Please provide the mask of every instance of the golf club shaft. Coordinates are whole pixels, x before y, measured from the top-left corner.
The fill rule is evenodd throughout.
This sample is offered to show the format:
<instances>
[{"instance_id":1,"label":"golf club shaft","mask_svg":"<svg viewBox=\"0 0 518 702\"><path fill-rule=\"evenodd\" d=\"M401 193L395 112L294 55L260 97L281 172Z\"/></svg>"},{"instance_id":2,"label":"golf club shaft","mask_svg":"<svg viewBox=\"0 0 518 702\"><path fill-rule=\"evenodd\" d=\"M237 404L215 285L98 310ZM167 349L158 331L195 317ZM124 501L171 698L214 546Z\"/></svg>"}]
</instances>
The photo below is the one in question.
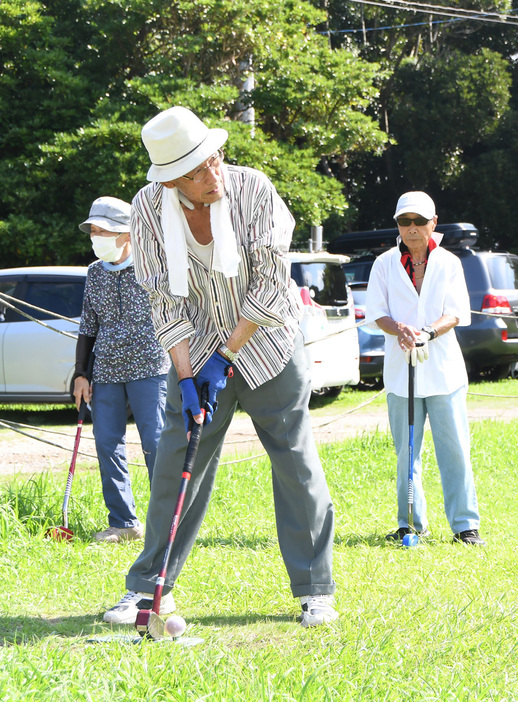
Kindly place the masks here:
<instances>
[{"instance_id":1,"label":"golf club shaft","mask_svg":"<svg viewBox=\"0 0 518 702\"><path fill-rule=\"evenodd\" d=\"M408 460L409 460L408 469L408 526L412 531L414 528L413 510L414 502L413 477L414 454L414 398L415 392L414 387L415 369L411 362L409 364L408 391L408 413L409 435Z\"/></svg>"},{"instance_id":2,"label":"golf club shaft","mask_svg":"<svg viewBox=\"0 0 518 702\"><path fill-rule=\"evenodd\" d=\"M79 412L78 421L72 457L67 479L65 490L62 510L63 520L63 526L68 529L68 507L71 491L72 483L75 471L75 467L78 453L81 434L87 407L84 399L81 399L81 403Z\"/></svg>"},{"instance_id":3,"label":"golf club shaft","mask_svg":"<svg viewBox=\"0 0 518 702\"><path fill-rule=\"evenodd\" d=\"M203 424L194 423L187 449L178 496L167 543L160 572L157 578L154 594L152 609L156 614L160 614L160 604L168 565L180 518L187 488L192 472L200 441ZM203 407L202 412L205 416L205 411Z\"/></svg>"},{"instance_id":4,"label":"golf club shaft","mask_svg":"<svg viewBox=\"0 0 518 702\"><path fill-rule=\"evenodd\" d=\"M75 468L79 447L83 423L85 419L88 407L82 396L78 413L78 421L72 457L69 469L65 490L62 509L63 522L63 526L68 529L68 508ZM87 380L90 384L92 375L95 358L95 354L91 351L88 361L86 375Z\"/></svg>"}]
</instances>

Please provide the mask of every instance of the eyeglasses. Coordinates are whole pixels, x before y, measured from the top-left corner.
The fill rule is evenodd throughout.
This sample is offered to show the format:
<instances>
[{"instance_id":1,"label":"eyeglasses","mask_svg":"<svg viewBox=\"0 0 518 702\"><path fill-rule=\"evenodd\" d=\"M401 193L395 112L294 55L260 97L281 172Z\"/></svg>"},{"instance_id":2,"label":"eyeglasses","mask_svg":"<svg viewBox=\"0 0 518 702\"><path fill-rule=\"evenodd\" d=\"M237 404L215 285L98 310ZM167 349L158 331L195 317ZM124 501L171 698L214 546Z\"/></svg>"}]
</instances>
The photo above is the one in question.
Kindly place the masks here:
<instances>
[{"instance_id":1,"label":"eyeglasses","mask_svg":"<svg viewBox=\"0 0 518 702\"><path fill-rule=\"evenodd\" d=\"M399 216L397 220L398 225L405 227L410 226L413 222L417 226L423 226L429 223L431 220L421 216L415 218L411 218L403 216Z\"/></svg>"},{"instance_id":2,"label":"eyeglasses","mask_svg":"<svg viewBox=\"0 0 518 702\"><path fill-rule=\"evenodd\" d=\"M209 169L216 168L220 165L224 158L224 151L220 149L208 159L207 165L202 168L198 169L192 177L186 175L182 176L182 177L195 183L199 183L203 181L207 174Z\"/></svg>"}]
</instances>

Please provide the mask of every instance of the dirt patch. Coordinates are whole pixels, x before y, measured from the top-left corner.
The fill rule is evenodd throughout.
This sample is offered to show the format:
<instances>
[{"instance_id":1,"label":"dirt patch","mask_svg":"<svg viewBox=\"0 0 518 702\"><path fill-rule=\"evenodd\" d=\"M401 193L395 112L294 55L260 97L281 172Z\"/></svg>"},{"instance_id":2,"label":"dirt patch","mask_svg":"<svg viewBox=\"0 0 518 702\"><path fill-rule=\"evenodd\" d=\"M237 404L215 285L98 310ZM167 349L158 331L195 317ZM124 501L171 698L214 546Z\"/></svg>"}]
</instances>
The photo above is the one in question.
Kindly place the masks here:
<instances>
[{"instance_id":1,"label":"dirt patch","mask_svg":"<svg viewBox=\"0 0 518 702\"><path fill-rule=\"evenodd\" d=\"M58 445L53 446L2 428L0 432L0 475L30 474L46 471L60 471L68 469L75 436L75 429L63 428L63 435L47 433L26 429L22 430ZM389 430L386 406L374 409L367 407L351 412L313 415L313 429L317 443L330 443L365 433L378 431L385 432ZM259 455L264 451L249 417L240 415L234 418L227 434L222 457L222 463L252 454ZM518 403L511 401L498 408L492 406L469 409L468 413L470 422L491 419L505 421L518 418ZM137 429L134 425L130 425L127 436L129 461L143 464ZM85 425L82 433L80 451L91 456L92 465L96 465L95 452L91 425ZM88 460L81 454L78 460L82 462Z\"/></svg>"}]
</instances>

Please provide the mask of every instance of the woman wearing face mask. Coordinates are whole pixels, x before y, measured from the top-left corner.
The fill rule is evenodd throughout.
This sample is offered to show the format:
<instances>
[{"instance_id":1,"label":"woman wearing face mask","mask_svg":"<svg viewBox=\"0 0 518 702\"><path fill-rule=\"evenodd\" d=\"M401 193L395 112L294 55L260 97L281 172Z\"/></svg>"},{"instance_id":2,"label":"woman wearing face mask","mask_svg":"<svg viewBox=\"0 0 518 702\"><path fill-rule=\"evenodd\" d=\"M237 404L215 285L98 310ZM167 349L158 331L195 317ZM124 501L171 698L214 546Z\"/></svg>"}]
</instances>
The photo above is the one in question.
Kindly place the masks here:
<instances>
[{"instance_id":1,"label":"woman wearing face mask","mask_svg":"<svg viewBox=\"0 0 518 702\"><path fill-rule=\"evenodd\" d=\"M129 230L130 204L113 197L100 197L93 202L88 219L79 225L80 230L90 235L93 251L99 259L89 266L85 288L76 354L76 365L74 379L74 395L78 409L82 399L91 404L92 420L102 482L103 495L108 512L109 528L94 535L97 541L116 542L143 538L143 528L137 516L127 464L125 445L127 405L131 408L140 436L150 481L159 437L163 426L166 391L166 376L170 363L167 355L155 338L147 293L137 284L134 273ZM93 352L95 357L91 385L87 378L88 360Z\"/></svg>"}]
</instances>

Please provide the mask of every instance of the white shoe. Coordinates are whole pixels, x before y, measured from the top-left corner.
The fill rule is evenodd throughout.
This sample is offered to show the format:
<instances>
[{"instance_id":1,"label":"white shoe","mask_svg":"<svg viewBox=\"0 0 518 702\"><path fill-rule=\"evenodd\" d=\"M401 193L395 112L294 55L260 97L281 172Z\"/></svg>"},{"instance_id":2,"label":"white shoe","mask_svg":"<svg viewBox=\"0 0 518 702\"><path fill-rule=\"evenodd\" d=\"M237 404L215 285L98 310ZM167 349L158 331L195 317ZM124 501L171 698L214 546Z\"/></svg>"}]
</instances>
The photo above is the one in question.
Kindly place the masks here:
<instances>
[{"instance_id":1,"label":"white shoe","mask_svg":"<svg viewBox=\"0 0 518 702\"><path fill-rule=\"evenodd\" d=\"M307 627L317 626L334 621L338 618L339 614L334 608L334 597L331 595L311 595L299 597L302 608L301 621L302 626Z\"/></svg>"},{"instance_id":2,"label":"white shoe","mask_svg":"<svg viewBox=\"0 0 518 702\"><path fill-rule=\"evenodd\" d=\"M138 524L137 526L125 528L109 527L105 531L96 533L95 536L95 540L99 542L103 541L117 543L122 541L137 540L144 538L143 537L144 532L142 524Z\"/></svg>"},{"instance_id":3,"label":"white shoe","mask_svg":"<svg viewBox=\"0 0 518 702\"><path fill-rule=\"evenodd\" d=\"M105 612L103 619L104 622L115 624L134 624L139 610L151 609L153 601L153 594L137 592L129 590L115 606ZM161 598L160 611L160 615L168 615L175 611L176 607L172 593L169 593Z\"/></svg>"}]
</instances>

